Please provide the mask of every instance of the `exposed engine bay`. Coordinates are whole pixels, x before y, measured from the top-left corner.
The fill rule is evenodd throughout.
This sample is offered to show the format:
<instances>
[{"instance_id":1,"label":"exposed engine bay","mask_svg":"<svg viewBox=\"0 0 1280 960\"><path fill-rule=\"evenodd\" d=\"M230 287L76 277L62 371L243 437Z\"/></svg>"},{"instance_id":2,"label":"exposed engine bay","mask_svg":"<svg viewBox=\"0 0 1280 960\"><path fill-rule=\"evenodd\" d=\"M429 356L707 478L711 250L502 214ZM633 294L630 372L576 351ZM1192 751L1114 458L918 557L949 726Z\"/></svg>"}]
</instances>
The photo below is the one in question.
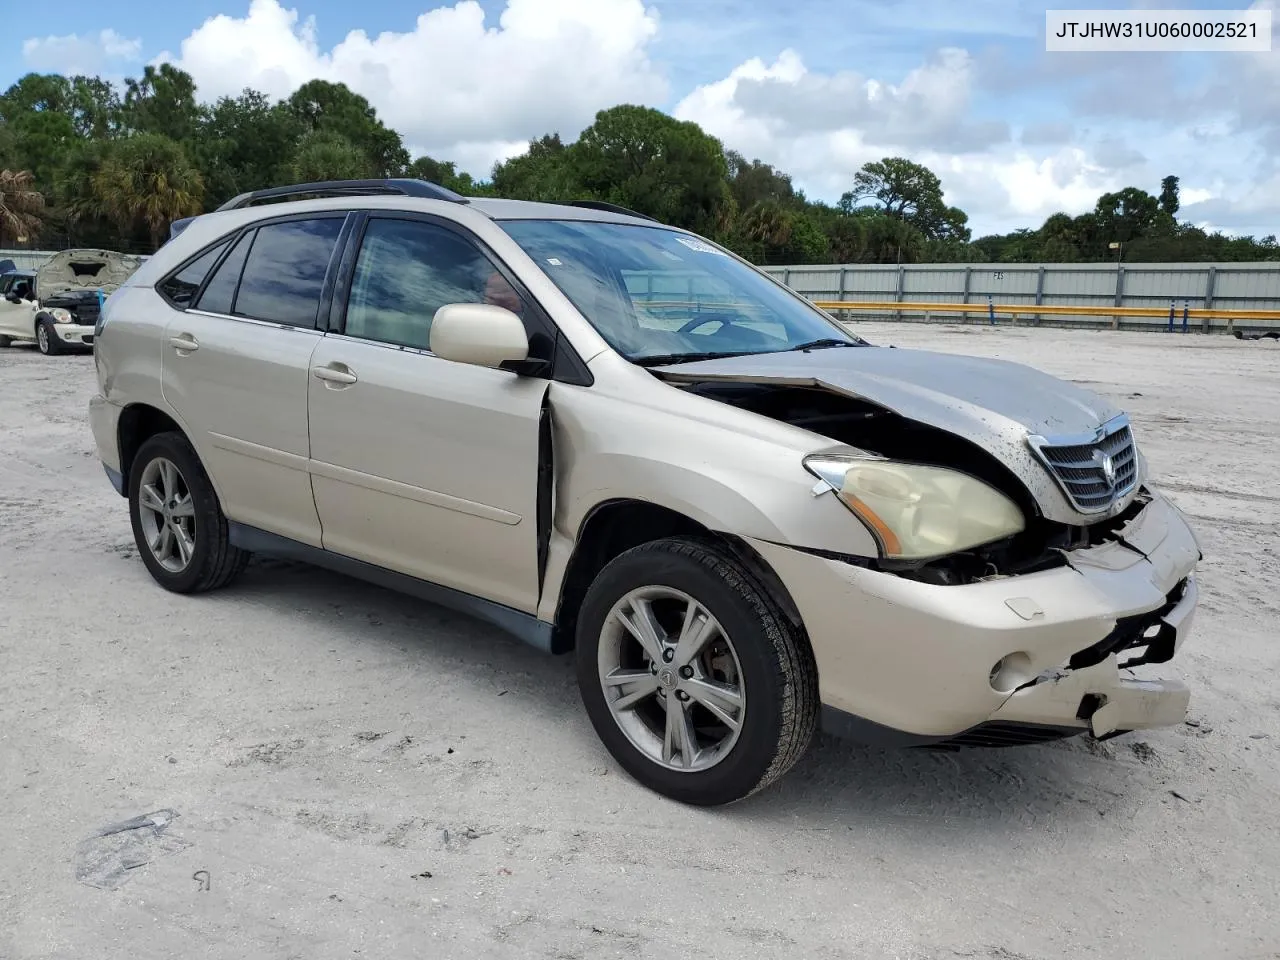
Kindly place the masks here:
<instances>
[{"instance_id":1,"label":"exposed engine bay","mask_svg":"<svg viewBox=\"0 0 1280 960\"><path fill-rule=\"evenodd\" d=\"M1031 494L1010 469L976 443L931 425L909 419L873 402L815 386L711 380L672 384L683 390L819 434L834 441L890 458L959 470L986 482L1014 500L1026 516L1026 529L1017 536L969 551L927 561L890 561L839 555L843 561L938 585L964 584L1004 576L1013 576L1066 565L1065 553L1118 539L1119 531L1148 505L1151 497L1141 490L1124 511L1092 525L1074 526L1045 518Z\"/></svg>"}]
</instances>

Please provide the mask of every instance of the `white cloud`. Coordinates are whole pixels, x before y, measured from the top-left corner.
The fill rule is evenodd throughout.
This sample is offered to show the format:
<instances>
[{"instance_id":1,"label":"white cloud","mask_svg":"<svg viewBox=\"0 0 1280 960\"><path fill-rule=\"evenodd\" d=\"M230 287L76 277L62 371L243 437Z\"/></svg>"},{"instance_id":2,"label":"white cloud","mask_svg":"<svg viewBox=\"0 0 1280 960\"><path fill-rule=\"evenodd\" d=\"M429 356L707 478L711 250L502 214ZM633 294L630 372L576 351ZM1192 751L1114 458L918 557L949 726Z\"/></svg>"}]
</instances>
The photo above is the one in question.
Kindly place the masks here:
<instances>
[{"instance_id":1,"label":"white cloud","mask_svg":"<svg viewBox=\"0 0 1280 960\"><path fill-rule=\"evenodd\" d=\"M1076 146L1038 153L1013 146L1004 127L982 134L985 126L970 115L972 60L964 50L947 49L894 84L849 73L826 75L809 72L795 51L784 51L771 66L758 59L747 61L722 80L695 89L674 108L676 117L695 121L731 148L786 170L811 196L834 199L850 187L855 173L866 162L901 154L929 166L942 180L947 200L975 215L977 230L1010 229L1061 211L1091 208L1099 194L1117 185L1107 171Z\"/></svg>"},{"instance_id":2,"label":"white cloud","mask_svg":"<svg viewBox=\"0 0 1280 960\"><path fill-rule=\"evenodd\" d=\"M142 48L142 39L125 37L111 29L104 29L95 35L91 34L83 36L76 34L27 39L23 44L23 57L27 66L34 71L58 72L65 75L96 74L109 67L139 60Z\"/></svg>"},{"instance_id":3,"label":"white cloud","mask_svg":"<svg viewBox=\"0 0 1280 960\"><path fill-rule=\"evenodd\" d=\"M495 159L512 154L512 146L554 130L574 138L598 110L624 102L658 104L667 98L667 83L646 52L658 29L658 16L640 0L509 0L496 26L486 25L484 10L473 0L422 12L409 32L385 32L373 37L355 30L328 51L318 45L315 19L272 0L252 0L245 17L213 16L183 41L178 54L164 53L157 60L171 61L194 76L202 100L238 94L246 85L281 98L315 77L345 84L371 101L386 124L400 131L409 146L455 162L474 173L486 174Z\"/></svg>"},{"instance_id":4,"label":"white cloud","mask_svg":"<svg viewBox=\"0 0 1280 960\"><path fill-rule=\"evenodd\" d=\"M722 79L695 88L672 111L682 119L696 121L730 148L778 167L811 197L833 201L851 187L854 174L865 162L901 155L928 166L941 178L947 202L968 211L975 235L1037 226L1055 212L1078 214L1093 208L1100 194L1133 185L1157 194L1161 177L1173 173L1183 177L1183 211L1217 222L1235 223L1245 231L1271 232L1277 206L1262 201L1261 185L1276 184L1267 156L1254 149L1253 140L1266 128L1256 121L1244 127L1215 111L1188 112L1178 123L1153 116L1119 123L1077 112L1070 125L1038 115L1000 93L992 113L1026 121L1016 143L1005 125L984 122L976 105L986 93L976 81L976 60L964 50L945 49L895 80L876 79L849 72L826 74L808 69L799 55L788 48L771 64L757 57L743 63ZM1250 65L1254 70L1279 69L1280 59L1269 55ZM1218 63L1225 75L1241 65Z\"/></svg>"}]
</instances>

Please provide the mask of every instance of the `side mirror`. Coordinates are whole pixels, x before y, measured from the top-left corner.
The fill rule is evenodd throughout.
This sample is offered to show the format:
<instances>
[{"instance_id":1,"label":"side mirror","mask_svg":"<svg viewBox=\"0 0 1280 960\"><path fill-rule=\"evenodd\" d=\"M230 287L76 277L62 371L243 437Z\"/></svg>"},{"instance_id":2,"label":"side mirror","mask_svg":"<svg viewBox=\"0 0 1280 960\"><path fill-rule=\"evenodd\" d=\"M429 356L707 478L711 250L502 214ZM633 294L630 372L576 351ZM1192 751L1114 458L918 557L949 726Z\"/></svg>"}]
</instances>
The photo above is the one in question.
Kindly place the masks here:
<instances>
[{"instance_id":1,"label":"side mirror","mask_svg":"<svg viewBox=\"0 0 1280 960\"><path fill-rule=\"evenodd\" d=\"M502 307L477 303L455 303L441 306L434 315L429 337L429 348L436 356L459 363L523 372L528 359L529 342L523 322L516 314Z\"/></svg>"},{"instance_id":2,"label":"side mirror","mask_svg":"<svg viewBox=\"0 0 1280 960\"><path fill-rule=\"evenodd\" d=\"M9 302L15 304L21 304L23 301L19 295L15 293L8 293L5 299Z\"/></svg>"}]
</instances>

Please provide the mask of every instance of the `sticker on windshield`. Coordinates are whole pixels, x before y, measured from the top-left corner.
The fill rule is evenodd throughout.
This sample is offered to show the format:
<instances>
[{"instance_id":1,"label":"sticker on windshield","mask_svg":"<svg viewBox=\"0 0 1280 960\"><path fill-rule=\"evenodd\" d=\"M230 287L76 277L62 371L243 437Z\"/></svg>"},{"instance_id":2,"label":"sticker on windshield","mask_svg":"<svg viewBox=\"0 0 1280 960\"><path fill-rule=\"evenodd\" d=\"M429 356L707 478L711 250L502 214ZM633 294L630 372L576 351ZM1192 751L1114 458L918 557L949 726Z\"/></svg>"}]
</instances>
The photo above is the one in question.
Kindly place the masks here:
<instances>
[{"instance_id":1,"label":"sticker on windshield","mask_svg":"<svg viewBox=\"0 0 1280 960\"><path fill-rule=\"evenodd\" d=\"M713 255L726 256L723 252L708 244L699 240L683 237L676 237L677 241L688 248L697 252L715 254Z\"/></svg>"},{"instance_id":2,"label":"sticker on windshield","mask_svg":"<svg viewBox=\"0 0 1280 960\"><path fill-rule=\"evenodd\" d=\"M550 265L557 266L563 265L560 259L552 257L547 259L547 261Z\"/></svg>"}]
</instances>

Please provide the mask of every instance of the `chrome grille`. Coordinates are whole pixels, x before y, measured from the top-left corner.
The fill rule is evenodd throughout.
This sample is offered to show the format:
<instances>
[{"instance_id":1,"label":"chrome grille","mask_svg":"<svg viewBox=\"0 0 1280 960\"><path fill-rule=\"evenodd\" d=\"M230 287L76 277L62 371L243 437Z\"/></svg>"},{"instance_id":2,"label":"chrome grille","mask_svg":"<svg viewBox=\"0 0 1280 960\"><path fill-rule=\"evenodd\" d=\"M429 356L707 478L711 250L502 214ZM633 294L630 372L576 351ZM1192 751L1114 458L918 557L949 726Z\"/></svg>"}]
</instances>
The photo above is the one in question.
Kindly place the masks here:
<instances>
[{"instance_id":1,"label":"chrome grille","mask_svg":"<svg viewBox=\"0 0 1280 960\"><path fill-rule=\"evenodd\" d=\"M1032 444L1075 508L1083 513L1099 513L1106 510L1135 487L1138 472L1137 453L1127 418L1118 418L1105 426L1092 438L1033 438Z\"/></svg>"}]
</instances>

